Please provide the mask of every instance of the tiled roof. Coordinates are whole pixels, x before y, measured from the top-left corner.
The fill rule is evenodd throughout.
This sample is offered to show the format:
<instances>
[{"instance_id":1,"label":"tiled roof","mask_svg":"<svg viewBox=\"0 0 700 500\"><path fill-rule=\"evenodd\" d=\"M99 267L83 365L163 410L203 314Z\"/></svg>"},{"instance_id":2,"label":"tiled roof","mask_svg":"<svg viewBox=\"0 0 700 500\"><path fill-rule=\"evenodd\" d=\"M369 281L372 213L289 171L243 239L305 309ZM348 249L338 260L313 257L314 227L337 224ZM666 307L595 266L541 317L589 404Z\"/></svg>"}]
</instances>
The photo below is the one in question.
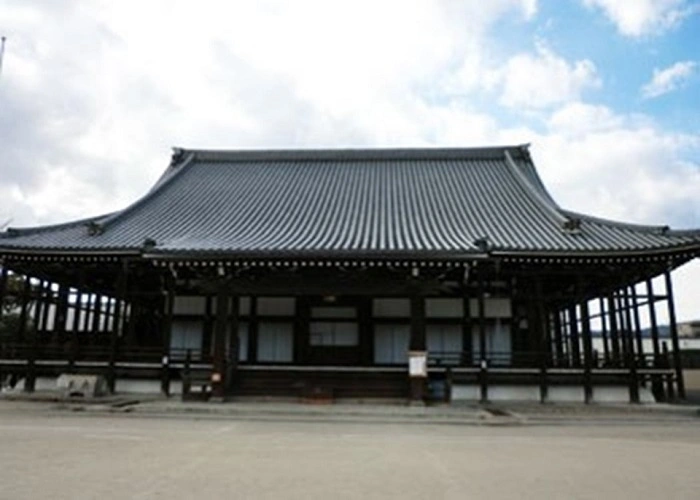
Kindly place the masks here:
<instances>
[{"instance_id":1,"label":"tiled roof","mask_svg":"<svg viewBox=\"0 0 700 500\"><path fill-rule=\"evenodd\" d=\"M56 226L9 230L0 236L0 250L82 252L131 251L151 254L222 255L233 257L360 257L379 256L394 257L427 256L462 257L485 252L595 254L700 247L700 232L674 232L662 227L647 227L607 221L562 210L551 198L540 180L526 147L508 147L461 149L408 149L223 151L179 150L172 164L150 192L128 208L113 214Z\"/></svg>"}]
</instances>

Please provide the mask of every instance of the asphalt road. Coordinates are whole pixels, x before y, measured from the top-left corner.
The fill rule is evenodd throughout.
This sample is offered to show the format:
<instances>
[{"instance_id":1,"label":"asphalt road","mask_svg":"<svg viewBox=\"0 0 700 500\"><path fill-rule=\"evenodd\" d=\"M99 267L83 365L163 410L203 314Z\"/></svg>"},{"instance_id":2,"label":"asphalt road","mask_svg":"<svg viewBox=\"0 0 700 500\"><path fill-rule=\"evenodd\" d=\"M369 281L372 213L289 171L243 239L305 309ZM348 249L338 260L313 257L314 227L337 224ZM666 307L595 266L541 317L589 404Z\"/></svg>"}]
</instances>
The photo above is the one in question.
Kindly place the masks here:
<instances>
[{"instance_id":1,"label":"asphalt road","mask_svg":"<svg viewBox=\"0 0 700 500\"><path fill-rule=\"evenodd\" d=\"M12 411L0 413L0 499L145 499L156 498L353 499L393 498L408 499L589 498L593 499L700 498L700 425L694 422L640 425L571 425L500 427L448 425L267 421L194 418L185 416L163 417L88 415Z\"/></svg>"}]
</instances>

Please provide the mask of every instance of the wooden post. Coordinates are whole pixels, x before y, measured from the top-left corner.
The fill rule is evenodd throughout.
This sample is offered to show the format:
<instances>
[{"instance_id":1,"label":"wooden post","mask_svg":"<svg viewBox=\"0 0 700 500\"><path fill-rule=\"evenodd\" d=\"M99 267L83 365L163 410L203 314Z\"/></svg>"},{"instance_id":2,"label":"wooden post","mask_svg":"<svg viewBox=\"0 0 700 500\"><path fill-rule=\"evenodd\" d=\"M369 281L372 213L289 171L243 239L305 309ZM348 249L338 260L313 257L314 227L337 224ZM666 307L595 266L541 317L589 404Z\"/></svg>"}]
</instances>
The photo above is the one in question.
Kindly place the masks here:
<instances>
[{"instance_id":1,"label":"wooden post","mask_svg":"<svg viewBox=\"0 0 700 500\"><path fill-rule=\"evenodd\" d=\"M538 342L537 343L539 353L538 360L540 367L540 403L546 403L548 396L548 381L546 371L548 365L551 361L551 342L550 335L548 331L547 317L544 306L543 300L542 281L538 276L535 281L534 299L531 303L533 322L532 326Z\"/></svg>"},{"instance_id":2,"label":"wooden post","mask_svg":"<svg viewBox=\"0 0 700 500\"><path fill-rule=\"evenodd\" d=\"M67 316L69 304L69 287L60 284L58 292L58 303L56 309L56 313L53 330L55 336L58 344L64 341L67 328Z\"/></svg>"},{"instance_id":3,"label":"wooden post","mask_svg":"<svg viewBox=\"0 0 700 500\"><path fill-rule=\"evenodd\" d=\"M588 301L584 299L580 306L581 310L582 328L584 355L584 399L586 404L592 403L593 399L592 372L593 358L592 337L590 325L590 321Z\"/></svg>"},{"instance_id":4,"label":"wooden post","mask_svg":"<svg viewBox=\"0 0 700 500\"><path fill-rule=\"evenodd\" d=\"M478 314L479 336L479 373L480 399L481 403L488 403L488 357L486 351L486 329L485 306L485 288L483 278L480 276L478 290Z\"/></svg>"},{"instance_id":5,"label":"wooden post","mask_svg":"<svg viewBox=\"0 0 700 500\"><path fill-rule=\"evenodd\" d=\"M226 350L227 324L229 308L229 298L223 285L217 292L216 301L216 321L214 326L213 353L213 368L211 376L212 388L212 397L221 400L225 397L226 377Z\"/></svg>"},{"instance_id":6,"label":"wooden post","mask_svg":"<svg viewBox=\"0 0 700 500\"><path fill-rule=\"evenodd\" d=\"M17 341L21 343L24 343L26 339L27 318L29 313L29 305L31 290L31 279L29 276L25 276L20 300L21 302L18 329L16 333Z\"/></svg>"},{"instance_id":7,"label":"wooden post","mask_svg":"<svg viewBox=\"0 0 700 500\"><path fill-rule=\"evenodd\" d=\"M191 392L191 384L192 380L191 373L191 349L186 349L186 355L182 372L182 389L181 398L183 401L187 399Z\"/></svg>"},{"instance_id":8,"label":"wooden post","mask_svg":"<svg viewBox=\"0 0 700 500\"><path fill-rule=\"evenodd\" d=\"M650 323L652 340L652 347L654 355L654 361L655 359L654 367L658 367L658 362L657 360L660 354L659 333L655 303L656 302L653 290L652 280L648 279L646 282L646 287L647 291Z\"/></svg>"},{"instance_id":9,"label":"wooden post","mask_svg":"<svg viewBox=\"0 0 700 500\"><path fill-rule=\"evenodd\" d=\"M619 335L616 306L614 294L610 294L607 298L608 306L608 315L610 327L610 333L612 352L612 364L615 368L619 368L621 364L620 361L620 356Z\"/></svg>"},{"instance_id":10,"label":"wooden post","mask_svg":"<svg viewBox=\"0 0 700 500\"><path fill-rule=\"evenodd\" d=\"M50 309L51 305L54 301L53 291L53 287L51 283L47 281L45 284L43 296L43 304L41 322L41 327L42 335L45 337L48 330L48 322Z\"/></svg>"},{"instance_id":11,"label":"wooden post","mask_svg":"<svg viewBox=\"0 0 700 500\"><path fill-rule=\"evenodd\" d=\"M41 299L44 282L41 281L37 290L36 307L34 313L34 320L35 324L33 330L29 332L30 338L28 353L27 366L25 378L24 392L34 392L36 379L36 364L38 344L38 325L41 315Z\"/></svg>"},{"instance_id":12,"label":"wooden post","mask_svg":"<svg viewBox=\"0 0 700 500\"><path fill-rule=\"evenodd\" d=\"M46 282L42 280L39 283L34 293L35 303L33 314L34 333L38 336L38 333L41 327L42 313L43 308L45 307L44 300Z\"/></svg>"},{"instance_id":13,"label":"wooden post","mask_svg":"<svg viewBox=\"0 0 700 500\"><path fill-rule=\"evenodd\" d=\"M568 310L570 326L573 363L573 367L581 367L581 361L580 342L577 308L575 304L570 306Z\"/></svg>"},{"instance_id":14,"label":"wooden post","mask_svg":"<svg viewBox=\"0 0 700 500\"><path fill-rule=\"evenodd\" d=\"M462 353L460 359L460 364L463 365L469 366L473 364L472 339L472 331L473 327L470 306L470 298L468 294L463 297L464 316L462 322Z\"/></svg>"},{"instance_id":15,"label":"wooden post","mask_svg":"<svg viewBox=\"0 0 700 500\"><path fill-rule=\"evenodd\" d=\"M669 322L670 331L673 350L673 361L676 377L678 398L682 400L686 400L686 394L682 366L675 309L672 281L671 277L670 270L665 271L665 277Z\"/></svg>"},{"instance_id":16,"label":"wooden post","mask_svg":"<svg viewBox=\"0 0 700 500\"><path fill-rule=\"evenodd\" d=\"M625 325L625 330L623 340L625 347L626 360L629 371L629 391L631 403L640 403L637 363L634 346L632 328L631 309L629 301L629 294L627 289L623 289L621 298L623 306Z\"/></svg>"},{"instance_id":17,"label":"wooden post","mask_svg":"<svg viewBox=\"0 0 700 500\"><path fill-rule=\"evenodd\" d=\"M164 314L162 324L162 341L161 386L161 392L166 396L170 396L170 349L172 325L172 321L174 309L174 300L175 296L174 289L174 284L168 279L164 308Z\"/></svg>"},{"instance_id":18,"label":"wooden post","mask_svg":"<svg viewBox=\"0 0 700 500\"><path fill-rule=\"evenodd\" d=\"M600 317L601 323L601 332L603 343L603 347L604 365L607 366L610 357L607 324L606 312L605 307L606 307L604 298L600 297L599 300Z\"/></svg>"},{"instance_id":19,"label":"wooden post","mask_svg":"<svg viewBox=\"0 0 700 500\"><path fill-rule=\"evenodd\" d=\"M226 367L225 390L225 394L232 394L237 379L237 375L239 354L239 339L238 335L239 313L239 297L235 295L231 297L231 307L230 320L228 327L229 338L227 343L228 347L228 351L226 357Z\"/></svg>"},{"instance_id":20,"label":"wooden post","mask_svg":"<svg viewBox=\"0 0 700 500\"><path fill-rule=\"evenodd\" d=\"M121 270L117 278L113 319L110 335L109 363L107 380L109 391L114 394L116 385L116 365L117 353L119 345L119 338L122 332L122 306L125 299L128 275L128 263L124 262Z\"/></svg>"},{"instance_id":21,"label":"wooden post","mask_svg":"<svg viewBox=\"0 0 700 500\"><path fill-rule=\"evenodd\" d=\"M676 398L673 380L673 375L669 374L666 376L667 386L667 390L666 395L669 402L675 401ZM667 342L662 342L662 350L663 364L665 368L670 368L671 366L670 356L668 348Z\"/></svg>"},{"instance_id":22,"label":"wooden post","mask_svg":"<svg viewBox=\"0 0 700 500\"><path fill-rule=\"evenodd\" d=\"M562 326L561 319L559 311L555 311L553 315L554 340L555 344L556 360L556 365L561 367L564 357L564 341L562 333Z\"/></svg>"},{"instance_id":23,"label":"wooden post","mask_svg":"<svg viewBox=\"0 0 700 500\"><path fill-rule=\"evenodd\" d=\"M373 365L374 355L373 330L372 325L372 299L368 297L363 297L360 301L358 313L359 321L359 338L360 364L367 366Z\"/></svg>"},{"instance_id":24,"label":"wooden post","mask_svg":"<svg viewBox=\"0 0 700 500\"><path fill-rule=\"evenodd\" d=\"M639 303L635 285L630 287L630 295L633 319L636 346L637 356L641 367L646 367L646 359L644 355L644 349L642 335L641 321L639 311ZM643 387L645 384L644 380L642 380Z\"/></svg>"},{"instance_id":25,"label":"wooden post","mask_svg":"<svg viewBox=\"0 0 700 500\"><path fill-rule=\"evenodd\" d=\"M91 331L93 338L97 339L98 333L101 329L102 303L103 296L99 294L95 294L94 307L94 313L92 318L92 322Z\"/></svg>"},{"instance_id":26,"label":"wooden post","mask_svg":"<svg viewBox=\"0 0 700 500\"><path fill-rule=\"evenodd\" d=\"M646 280L646 288L648 304L653 354L653 368L661 368L662 364L659 337L659 332L656 311L656 301L653 290L652 279ZM664 401L667 399L664 392L665 391L662 378L658 375L652 375L652 391L657 401Z\"/></svg>"},{"instance_id":27,"label":"wooden post","mask_svg":"<svg viewBox=\"0 0 700 500\"><path fill-rule=\"evenodd\" d=\"M411 329L409 351L421 351L426 352L425 303L424 297L417 294L411 295ZM410 395L410 401L413 403L424 403L426 396L426 391L427 381L426 377L420 376L412 376L409 371Z\"/></svg>"},{"instance_id":28,"label":"wooden post","mask_svg":"<svg viewBox=\"0 0 700 500\"><path fill-rule=\"evenodd\" d=\"M310 310L311 306L308 297L297 297L296 304L296 313L294 319L294 330L293 355L295 364L308 364L309 342L309 332ZM362 341L362 330L360 333L360 344Z\"/></svg>"},{"instance_id":29,"label":"wooden post","mask_svg":"<svg viewBox=\"0 0 700 500\"><path fill-rule=\"evenodd\" d=\"M257 362L258 332L258 326L259 324L257 314L257 297L251 295L250 300L250 314L248 348L248 363L253 364Z\"/></svg>"}]
</instances>

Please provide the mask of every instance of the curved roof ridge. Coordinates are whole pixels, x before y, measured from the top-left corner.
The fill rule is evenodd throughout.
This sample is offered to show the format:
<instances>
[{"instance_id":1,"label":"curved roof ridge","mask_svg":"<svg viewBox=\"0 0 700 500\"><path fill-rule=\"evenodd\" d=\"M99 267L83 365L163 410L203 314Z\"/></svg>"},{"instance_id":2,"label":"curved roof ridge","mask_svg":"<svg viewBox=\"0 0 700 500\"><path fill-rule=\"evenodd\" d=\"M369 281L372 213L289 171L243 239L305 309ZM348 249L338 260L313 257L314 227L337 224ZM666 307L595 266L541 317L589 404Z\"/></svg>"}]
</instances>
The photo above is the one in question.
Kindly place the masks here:
<instances>
[{"instance_id":1,"label":"curved roof ridge","mask_svg":"<svg viewBox=\"0 0 700 500\"><path fill-rule=\"evenodd\" d=\"M302 160L313 161L334 160L332 161L405 160L467 159L502 159L505 150L518 157L526 157L528 144L516 145L462 148L454 147L435 147L413 148L402 147L390 148L322 148L296 149L247 149L231 150L199 149L181 149L184 154L193 154L198 161L271 161L287 160L296 161Z\"/></svg>"},{"instance_id":2,"label":"curved roof ridge","mask_svg":"<svg viewBox=\"0 0 700 500\"><path fill-rule=\"evenodd\" d=\"M195 156L193 153L175 148L171 163L152 188L143 196L122 210L111 214L99 223L99 232L104 231L107 227L145 203L172 182L177 177L179 173L184 171L189 164L194 160Z\"/></svg>"},{"instance_id":3,"label":"curved roof ridge","mask_svg":"<svg viewBox=\"0 0 700 500\"><path fill-rule=\"evenodd\" d=\"M649 232L659 234L669 234L676 233L676 231L671 231L668 225L649 225L624 222L581 213L565 209L561 209L561 211L571 217L598 224L624 229L628 229L636 231Z\"/></svg>"},{"instance_id":4,"label":"curved roof ridge","mask_svg":"<svg viewBox=\"0 0 700 500\"><path fill-rule=\"evenodd\" d=\"M119 211L109 213L62 223L39 226L21 227L9 227L4 231L0 233L0 239L7 238L11 238L19 236L25 236L60 230L93 223L101 223L99 221L118 213Z\"/></svg>"},{"instance_id":5,"label":"curved roof ridge","mask_svg":"<svg viewBox=\"0 0 700 500\"><path fill-rule=\"evenodd\" d=\"M517 181L534 199L538 203L557 219L564 230L564 226L570 222L570 218L564 214L555 202L549 196L545 197L541 191L535 186L531 182L515 162L507 149L504 153L506 162Z\"/></svg>"}]
</instances>

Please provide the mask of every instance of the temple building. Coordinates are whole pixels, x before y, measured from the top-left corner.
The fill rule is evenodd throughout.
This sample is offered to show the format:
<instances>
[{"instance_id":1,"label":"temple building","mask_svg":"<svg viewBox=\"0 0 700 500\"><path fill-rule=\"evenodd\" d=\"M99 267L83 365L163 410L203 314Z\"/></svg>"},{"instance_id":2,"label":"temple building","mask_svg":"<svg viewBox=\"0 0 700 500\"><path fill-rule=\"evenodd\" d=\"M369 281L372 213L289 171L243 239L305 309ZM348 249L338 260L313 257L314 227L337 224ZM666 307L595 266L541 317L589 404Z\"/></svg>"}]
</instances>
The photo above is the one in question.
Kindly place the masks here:
<instances>
[{"instance_id":1,"label":"temple building","mask_svg":"<svg viewBox=\"0 0 700 500\"><path fill-rule=\"evenodd\" d=\"M6 324L0 342L0 372L24 380L25 390L33 390L38 379L65 373L101 374L117 392L135 381L146 381L164 392L203 393L229 400L253 395L298 398L387 398L417 401L470 399L485 401L509 397L549 401L566 394L583 402L604 400L609 388L619 388L630 401L683 399L684 391L670 271L700 255L700 231L681 231L606 220L562 209L547 193L526 146L459 149L248 150L234 151L176 150L166 171L147 194L123 210L75 222L0 232L0 299L14 307L0 308ZM661 316L670 322L670 343L658 336ZM651 349L643 349L642 329L651 330ZM603 339L594 349L593 336Z\"/></svg>"}]
</instances>

